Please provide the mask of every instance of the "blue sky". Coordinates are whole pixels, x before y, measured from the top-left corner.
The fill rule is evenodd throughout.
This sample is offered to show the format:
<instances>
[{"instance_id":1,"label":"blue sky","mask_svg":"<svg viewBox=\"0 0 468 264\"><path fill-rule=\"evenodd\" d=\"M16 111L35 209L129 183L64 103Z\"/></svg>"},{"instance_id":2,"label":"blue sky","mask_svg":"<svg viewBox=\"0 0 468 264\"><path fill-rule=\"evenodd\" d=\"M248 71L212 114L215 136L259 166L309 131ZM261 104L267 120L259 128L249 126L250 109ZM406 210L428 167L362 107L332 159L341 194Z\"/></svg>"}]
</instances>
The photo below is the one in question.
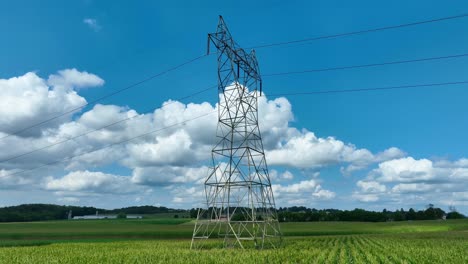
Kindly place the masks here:
<instances>
[{"instance_id":1,"label":"blue sky","mask_svg":"<svg viewBox=\"0 0 468 264\"><path fill-rule=\"evenodd\" d=\"M15 85L20 85L24 91L35 91L41 81L48 91L58 89L67 95L78 94L70 106L76 106L82 98L88 102L206 52L206 34L216 29L218 15L223 15L236 41L246 47L387 26L461 14L468 11L467 1L452 1L450 5L437 1L393 1L389 3L374 1L212 1L170 1L113 2L112 1L14 1L0 3L0 32L4 33L0 46L0 94L4 105L0 114L0 131L7 135L11 129L40 121L64 109L46 100L42 104L19 93ZM451 205L468 214L468 165L465 140L467 130L465 99L468 95L466 85L399 90L300 96L285 96L285 101L275 102L276 97L269 97L264 106L271 106L273 117L283 110L292 115L277 119L279 125L295 130L294 135L284 136L269 150L278 159L297 141L312 142L306 152L313 153L327 144L343 144L348 147L328 160L312 157L302 165L272 160L271 168L277 175L278 204L282 206L294 204L320 208L329 207L351 209L358 207L371 209L422 208L430 202L445 209ZM199 186L187 170L202 170L209 158L199 157L189 164L142 161L131 156L133 146L122 147L120 156L102 158L93 163L83 161L40 169L29 175L7 176L13 171L33 167L76 152L90 150L103 144L97 137L79 143L84 149L71 146L51 150L41 156L50 158L24 157L16 163L0 163L5 183L0 190L0 206L32 202L71 203L111 208L139 204L159 204L177 207L190 207L189 199ZM436 23L277 47L256 50L261 70L264 74L461 54L468 52L467 17ZM103 125L132 111L141 114L171 99L175 100L216 83L216 62L214 57L206 57L190 65L100 102L106 110L98 111L91 106L48 127L44 126L35 136L28 135L12 136L0 142L2 160L93 127L96 122ZM267 95L300 91L333 90L461 81L467 81L465 74L468 57L446 60L337 71L270 77L264 77L264 90ZM125 127L125 136L111 131L116 138L124 138L160 125L157 114L149 113L141 119L149 123L135 123L137 132ZM138 143L149 152L172 145L169 134ZM213 90L181 102L203 107L206 101L213 107L218 97ZM364 161L346 156L348 151L357 155L364 149L375 156ZM193 109L183 105L171 111L191 117ZM392 156L377 158L378 154L392 148L399 149ZM186 128L192 147L202 144ZM162 179L148 179L141 175L168 174ZM348 166L358 164L360 168L348 173L342 173ZM207 143L188 156L197 155L206 149ZM25 83L12 82L12 78L24 76ZM49 75L59 76L59 84L50 81ZM138 171L150 168L153 173L138 175ZM294 178L281 177L288 170ZM184 180L175 181L168 179L184 176ZM31 107L11 107L21 103ZM83 125L72 131L63 129ZM131 178L131 188L124 183ZM315 138L306 137L313 131ZM73 71L58 72L66 69L77 69ZM71 182L80 180L82 185Z\"/></svg>"}]
</instances>

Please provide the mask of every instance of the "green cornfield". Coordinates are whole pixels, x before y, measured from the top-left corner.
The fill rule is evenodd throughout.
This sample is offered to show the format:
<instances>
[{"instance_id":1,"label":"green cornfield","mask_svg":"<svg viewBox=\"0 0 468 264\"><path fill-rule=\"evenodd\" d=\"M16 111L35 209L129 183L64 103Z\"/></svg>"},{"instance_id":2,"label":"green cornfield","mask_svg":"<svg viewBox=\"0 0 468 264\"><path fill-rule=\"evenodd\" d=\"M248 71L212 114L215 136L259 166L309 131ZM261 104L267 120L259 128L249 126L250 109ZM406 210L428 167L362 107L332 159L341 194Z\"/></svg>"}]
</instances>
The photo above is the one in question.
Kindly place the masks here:
<instances>
[{"instance_id":1,"label":"green cornfield","mask_svg":"<svg viewBox=\"0 0 468 264\"><path fill-rule=\"evenodd\" d=\"M32 240L19 235L14 239L0 239L0 263L237 263L241 264L252 263L468 263L468 230L466 221L453 222L391 223L315 223L289 223L284 226L287 235L281 248L264 250L248 249L221 249L216 241L210 241L206 250L190 250L190 239L173 236L166 238L124 237L96 238L94 232L92 239L80 239L76 237L66 240L38 239L34 235ZM37 222L12 225L35 228L41 231L41 236L45 235ZM171 225L175 233L179 225L182 230L189 229L190 224L185 223L178 225ZM58 238L51 227L50 231L53 239ZM85 230L86 223L82 223L81 231ZM332 231L337 228L341 228L335 235ZM148 224L142 224L141 228L146 229ZM22 229L16 232L26 235ZM302 229L305 235L299 236ZM96 223L89 223L95 228ZM317 233L320 228L324 233ZM10 236L14 233L10 228ZM164 229L163 225L158 229Z\"/></svg>"}]
</instances>

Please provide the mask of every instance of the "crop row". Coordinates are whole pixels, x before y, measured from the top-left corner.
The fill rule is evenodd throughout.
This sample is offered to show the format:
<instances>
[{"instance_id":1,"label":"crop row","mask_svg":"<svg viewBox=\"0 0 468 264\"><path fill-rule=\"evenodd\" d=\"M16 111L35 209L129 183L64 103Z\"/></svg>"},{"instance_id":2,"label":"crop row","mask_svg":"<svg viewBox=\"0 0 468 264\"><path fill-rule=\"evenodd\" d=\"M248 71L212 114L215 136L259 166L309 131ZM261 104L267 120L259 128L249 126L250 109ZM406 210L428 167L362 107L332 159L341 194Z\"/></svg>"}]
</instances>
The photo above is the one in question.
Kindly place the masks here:
<instances>
[{"instance_id":1,"label":"crop row","mask_svg":"<svg viewBox=\"0 0 468 264\"><path fill-rule=\"evenodd\" d=\"M468 235L465 231L458 232L447 232L435 234L377 235L333 236L326 237L286 238L282 248L258 251L254 249L244 250L216 248L215 241L211 242L211 248L204 250L190 250L190 244L188 240L158 240L97 243L66 243L24 247L8 247L0 248L0 263L468 263Z\"/></svg>"}]
</instances>

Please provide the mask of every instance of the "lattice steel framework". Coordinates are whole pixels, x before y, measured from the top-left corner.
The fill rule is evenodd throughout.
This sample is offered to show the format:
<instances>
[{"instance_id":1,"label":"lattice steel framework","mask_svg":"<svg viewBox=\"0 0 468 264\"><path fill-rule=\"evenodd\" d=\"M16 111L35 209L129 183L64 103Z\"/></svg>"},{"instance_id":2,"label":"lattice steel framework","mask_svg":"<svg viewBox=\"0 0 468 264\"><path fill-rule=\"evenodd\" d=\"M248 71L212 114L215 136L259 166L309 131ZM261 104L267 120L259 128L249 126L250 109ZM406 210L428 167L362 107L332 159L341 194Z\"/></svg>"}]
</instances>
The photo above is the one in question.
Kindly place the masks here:
<instances>
[{"instance_id":1,"label":"lattice steel framework","mask_svg":"<svg viewBox=\"0 0 468 264\"><path fill-rule=\"evenodd\" d=\"M221 15L216 32L208 35L208 54L211 42L217 49L219 106L218 107L218 125L216 135L219 140L212 151L212 159L213 165L205 182L206 207L199 210L191 244L191 248L201 248L211 238L218 238L222 240L224 247L237 247L241 248L252 247L260 248L269 247L277 247L281 241L281 234L277 216L276 209L258 122L258 108L257 97L262 93L262 82L254 50L249 55L235 43Z\"/></svg>"}]
</instances>

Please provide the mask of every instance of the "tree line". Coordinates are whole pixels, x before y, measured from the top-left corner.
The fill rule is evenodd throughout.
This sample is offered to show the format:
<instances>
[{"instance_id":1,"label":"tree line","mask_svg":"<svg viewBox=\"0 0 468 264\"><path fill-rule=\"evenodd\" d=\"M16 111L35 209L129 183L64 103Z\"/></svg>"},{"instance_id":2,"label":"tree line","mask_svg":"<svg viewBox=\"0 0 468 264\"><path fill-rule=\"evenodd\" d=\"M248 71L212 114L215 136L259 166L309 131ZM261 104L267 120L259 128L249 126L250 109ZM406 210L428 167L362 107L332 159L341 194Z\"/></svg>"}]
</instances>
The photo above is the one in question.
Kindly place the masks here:
<instances>
[{"instance_id":1,"label":"tree line","mask_svg":"<svg viewBox=\"0 0 468 264\"><path fill-rule=\"evenodd\" d=\"M465 218L465 216L456 211L454 207L450 208L450 212L446 213L445 211L430 204L426 209L417 211L411 208L407 212L403 209L391 211L385 209L381 212L369 211L362 209L347 210L329 209L315 209L302 206L285 207L281 207L277 210L278 220L281 222L302 222L325 221L348 221L371 222L401 221L422 220L455 219L460 219ZM198 209L192 208L190 211L190 218L197 218ZM239 217L239 214L233 214L233 218ZM244 219L235 219L238 220L246 220Z\"/></svg>"},{"instance_id":2,"label":"tree line","mask_svg":"<svg viewBox=\"0 0 468 264\"><path fill-rule=\"evenodd\" d=\"M150 206L135 206L109 210L93 207L69 206L65 206L49 204L22 204L24 205L6 207L0 208L0 222L25 222L34 221L57 220L67 219L71 210L72 216L94 215L97 211L100 214L117 214L115 215L124 214L142 214L175 213L186 212L186 210L174 209L161 206L162 207Z\"/></svg>"},{"instance_id":3,"label":"tree line","mask_svg":"<svg viewBox=\"0 0 468 264\"><path fill-rule=\"evenodd\" d=\"M403 209L392 211L384 209L380 212L373 211L369 211L362 209L347 210L327 209L312 209L300 206L286 207L280 207L278 211L278 218L280 222L299 222L322 221L350 221L373 222L401 221L422 220L456 219L466 218L465 217L453 208L447 214L445 211L430 204L425 210L419 210L417 211L411 208L406 211Z\"/></svg>"},{"instance_id":4,"label":"tree line","mask_svg":"<svg viewBox=\"0 0 468 264\"><path fill-rule=\"evenodd\" d=\"M417 211L413 209L406 211L402 209L393 211L385 210L379 212L360 209L349 210L327 209L313 209L302 206L285 207L281 207L277 210L279 222L298 222L321 221L351 221L374 222L396 221L419 220L456 219L465 218L465 216L459 213L452 206L447 213L441 209L429 204L426 209ZM22 205L6 207L0 208L0 222L22 222L31 221L60 220L67 219L71 210L73 216L93 215L97 211L101 214L114 214L119 215L136 214L143 215L148 214L171 213L189 213L191 218L197 218L198 209L193 208L189 210L168 208L163 206L158 207L154 206L135 206L109 210L93 207L71 206L65 206L49 204L26 204Z\"/></svg>"}]
</instances>

